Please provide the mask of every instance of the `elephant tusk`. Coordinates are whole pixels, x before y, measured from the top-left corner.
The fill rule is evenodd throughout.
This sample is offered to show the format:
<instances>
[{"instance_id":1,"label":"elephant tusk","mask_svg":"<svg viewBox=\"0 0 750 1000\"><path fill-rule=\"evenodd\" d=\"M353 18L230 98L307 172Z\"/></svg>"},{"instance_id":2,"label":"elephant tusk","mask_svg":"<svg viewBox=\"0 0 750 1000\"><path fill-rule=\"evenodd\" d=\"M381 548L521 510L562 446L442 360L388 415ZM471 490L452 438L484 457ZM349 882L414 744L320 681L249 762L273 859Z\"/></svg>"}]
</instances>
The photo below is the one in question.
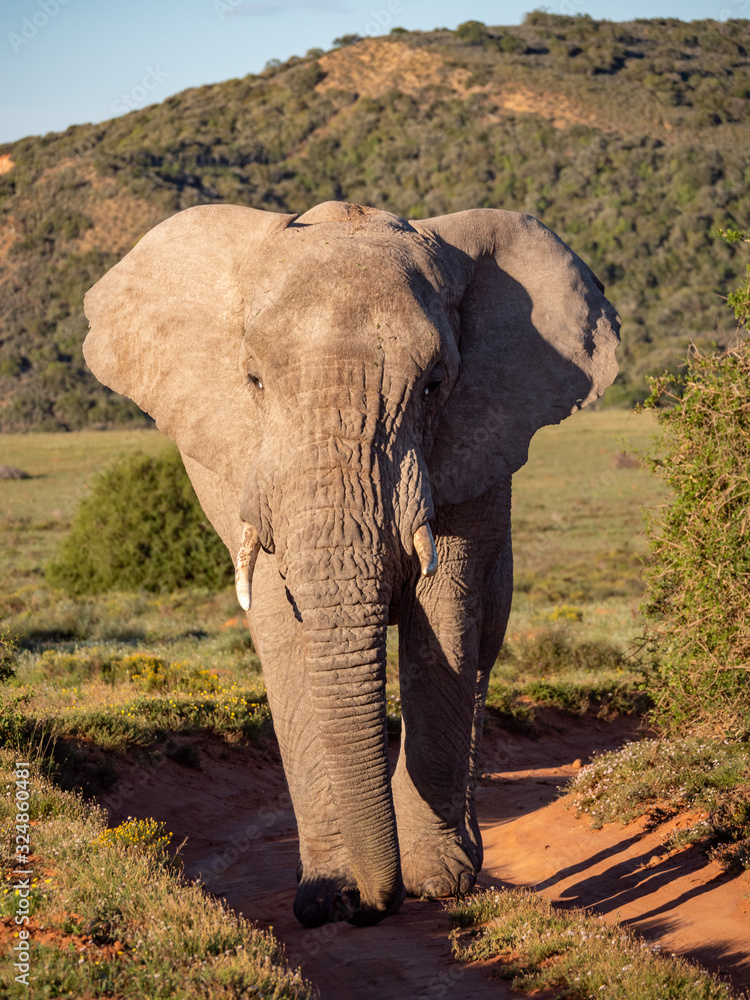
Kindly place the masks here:
<instances>
[{"instance_id":1,"label":"elephant tusk","mask_svg":"<svg viewBox=\"0 0 750 1000\"><path fill-rule=\"evenodd\" d=\"M413 537L414 548L418 555L421 567L422 576L427 577L433 576L436 572L438 568L438 557L433 536L429 524L425 523L416 531Z\"/></svg>"},{"instance_id":2,"label":"elephant tusk","mask_svg":"<svg viewBox=\"0 0 750 1000\"><path fill-rule=\"evenodd\" d=\"M242 540L237 556L235 566L235 585L238 602L244 611L249 611L251 606L251 584L254 567L260 547L260 541L257 532L251 525L245 523Z\"/></svg>"}]
</instances>

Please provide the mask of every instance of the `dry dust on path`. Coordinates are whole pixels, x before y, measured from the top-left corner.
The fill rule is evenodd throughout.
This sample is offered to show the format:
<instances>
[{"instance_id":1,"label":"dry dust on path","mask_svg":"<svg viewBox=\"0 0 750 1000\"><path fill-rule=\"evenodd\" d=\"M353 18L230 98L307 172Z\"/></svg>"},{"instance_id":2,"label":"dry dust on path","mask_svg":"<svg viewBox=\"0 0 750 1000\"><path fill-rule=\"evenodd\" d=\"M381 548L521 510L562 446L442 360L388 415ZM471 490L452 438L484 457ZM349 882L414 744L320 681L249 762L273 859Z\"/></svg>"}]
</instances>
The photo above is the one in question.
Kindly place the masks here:
<instances>
[{"instance_id":1,"label":"dry dust on path","mask_svg":"<svg viewBox=\"0 0 750 1000\"><path fill-rule=\"evenodd\" d=\"M576 771L570 760L570 747L560 753L547 737L524 754L497 755L479 790L478 801L486 863L479 883L486 886L509 884L530 887L565 907L587 907L604 916L607 921L623 923L658 944L663 953L691 956L709 969L731 979L736 988L750 989L750 872L735 878L722 872L717 862L708 862L701 848L690 846L669 852L664 843L677 827L696 817L679 817L650 831L644 818L624 826L612 823L599 830L591 829L587 820L576 816L557 791ZM591 735L597 737L600 723L593 725ZM570 730L561 739L572 739Z\"/></svg>"},{"instance_id":2,"label":"dry dust on path","mask_svg":"<svg viewBox=\"0 0 750 1000\"><path fill-rule=\"evenodd\" d=\"M488 967L462 967L451 959L448 920L442 903L408 899L400 914L364 930L341 922L307 931L292 916L298 854L293 812L275 746L259 750L201 737L190 741L199 753L203 769L184 767L166 755L155 763L118 762L119 781L99 801L109 809L112 825L129 816L158 818L173 832L175 845L187 838L181 850L188 877L200 876L208 889L224 897L230 906L274 933L285 946L288 957L318 989L322 1000L358 1000L459 997L463 1000L499 1000L519 996ZM562 905L591 906L610 919L623 919L670 950L697 957L711 968L730 973L737 986L750 984L747 880L722 877L695 852L662 857L657 833L643 836L642 824L592 831L557 799L559 787L592 752L612 748L637 735L634 721L607 723L590 718L579 720L553 713L545 720L552 726L537 740L510 735L491 722L486 735L478 806L485 847L485 866L479 881L482 886L531 885Z\"/></svg>"},{"instance_id":3,"label":"dry dust on path","mask_svg":"<svg viewBox=\"0 0 750 1000\"><path fill-rule=\"evenodd\" d=\"M479 969L462 967L452 960L448 937L450 926L442 903L408 899L400 913L371 928L356 928L342 921L311 930L301 927L292 914L298 856L296 825L280 762L271 748L266 753L201 739L192 742L202 758L202 770L187 768L164 756L154 764L118 763L119 781L99 802L108 809L112 826L130 816L159 818L174 835L174 845L187 838L180 852L188 878L200 876L208 890L223 896L232 908L269 930L283 943L290 963L318 988L322 1000L417 1000L459 996L466 1000L502 1000L517 996L503 983L491 980Z\"/></svg>"}]
</instances>

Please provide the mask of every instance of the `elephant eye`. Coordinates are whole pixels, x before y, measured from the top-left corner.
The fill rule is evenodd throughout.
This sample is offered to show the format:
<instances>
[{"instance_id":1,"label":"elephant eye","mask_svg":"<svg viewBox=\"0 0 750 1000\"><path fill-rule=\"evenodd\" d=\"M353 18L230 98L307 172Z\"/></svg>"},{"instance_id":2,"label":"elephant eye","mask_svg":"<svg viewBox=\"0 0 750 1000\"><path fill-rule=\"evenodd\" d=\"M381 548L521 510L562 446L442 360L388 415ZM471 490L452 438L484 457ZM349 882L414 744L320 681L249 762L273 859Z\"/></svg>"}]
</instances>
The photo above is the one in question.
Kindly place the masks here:
<instances>
[{"instance_id":1,"label":"elephant eye","mask_svg":"<svg viewBox=\"0 0 750 1000\"><path fill-rule=\"evenodd\" d=\"M248 383L256 387L257 389L262 390L264 388L262 380L257 376L248 373L247 377Z\"/></svg>"},{"instance_id":2,"label":"elephant eye","mask_svg":"<svg viewBox=\"0 0 750 1000\"><path fill-rule=\"evenodd\" d=\"M428 382L424 390L424 396L433 396L441 387L443 380L443 374L440 369L436 369L431 374Z\"/></svg>"}]
</instances>

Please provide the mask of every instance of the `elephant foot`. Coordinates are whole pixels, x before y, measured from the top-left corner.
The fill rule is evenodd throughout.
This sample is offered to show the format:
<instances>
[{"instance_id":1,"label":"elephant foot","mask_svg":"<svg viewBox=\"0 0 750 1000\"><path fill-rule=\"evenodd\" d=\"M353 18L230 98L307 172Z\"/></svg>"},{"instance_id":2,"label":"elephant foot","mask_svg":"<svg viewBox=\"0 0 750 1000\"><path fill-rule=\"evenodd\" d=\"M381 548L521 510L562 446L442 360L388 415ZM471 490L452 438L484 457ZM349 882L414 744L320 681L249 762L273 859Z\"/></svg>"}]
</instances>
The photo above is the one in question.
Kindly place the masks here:
<instances>
[{"instance_id":1,"label":"elephant foot","mask_svg":"<svg viewBox=\"0 0 750 1000\"><path fill-rule=\"evenodd\" d=\"M379 904L373 904L362 900L360 891L352 877L315 875L308 877L299 864L298 872L301 877L294 903L294 913L299 922L307 928L313 928L326 923L344 921L357 926L370 926L398 911L406 895L402 886L391 901L386 900Z\"/></svg>"},{"instance_id":2,"label":"elephant foot","mask_svg":"<svg viewBox=\"0 0 750 1000\"><path fill-rule=\"evenodd\" d=\"M360 894L356 885L345 885L342 880L318 878L309 880L302 877L294 902L294 913L299 922L308 929L330 922L345 920L351 922L360 908Z\"/></svg>"},{"instance_id":3,"label":"elephant foot","mask_svg":"<svg viewBox=\"0 0 750 1000\"><path fill-rule=\"evenodd\" d=\"M430 899L467 894L473 889L480 866L474 856L473 845L464 845L460 837L456 834L431 842L421 840L410 850L402 850L402 867L407 894Z\"/></svg>"}]
</instances>

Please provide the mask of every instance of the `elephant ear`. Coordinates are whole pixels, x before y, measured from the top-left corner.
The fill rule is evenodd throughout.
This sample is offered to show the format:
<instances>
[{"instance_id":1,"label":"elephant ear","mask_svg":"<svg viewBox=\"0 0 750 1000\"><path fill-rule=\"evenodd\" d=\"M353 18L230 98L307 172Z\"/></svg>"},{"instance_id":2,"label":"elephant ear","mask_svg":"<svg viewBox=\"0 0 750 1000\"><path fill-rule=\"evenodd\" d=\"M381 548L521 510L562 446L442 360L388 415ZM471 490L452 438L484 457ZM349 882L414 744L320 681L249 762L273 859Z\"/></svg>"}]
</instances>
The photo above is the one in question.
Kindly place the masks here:
<instances>
[{"instance_id":1,"label":"elephant ear","mask_svg":"<svg viewBox=\"0 0 750 1000\"><path fill-rule=\"evenodd\" d=\"M460 374L440 417L430 461L430 478L436 503L457 503L473 498L514 473L526 462L531 438L542 425L555 424L601 395L614 379L618 370L614 354L619 338L619 316L603 294L603 287L590 269L556 235L531 216L502 210L478 209L411 223L426 239L435 241L439 255L452 259L457 288L453 290L460 359Z\"/></svg>"},{"instance_id":2,"label":"elephant ear","mask_svg":"<svg viewBox=\"0 0 750 1000\"><path fill-rule=\"evenodd\" d=\"M176 441L195 483L196 462L213 474L232 495L242 495L248 456L261 433L237 362L249 306L243 294L252 290L252 273L265 238L286 228L296 217L236 206L200 206L184 210L155 227L85 294L84 307L91 328L82 348L88 365L99 381L133 400L156 420L157 426Z\"/></svg>"}]
</instances>

